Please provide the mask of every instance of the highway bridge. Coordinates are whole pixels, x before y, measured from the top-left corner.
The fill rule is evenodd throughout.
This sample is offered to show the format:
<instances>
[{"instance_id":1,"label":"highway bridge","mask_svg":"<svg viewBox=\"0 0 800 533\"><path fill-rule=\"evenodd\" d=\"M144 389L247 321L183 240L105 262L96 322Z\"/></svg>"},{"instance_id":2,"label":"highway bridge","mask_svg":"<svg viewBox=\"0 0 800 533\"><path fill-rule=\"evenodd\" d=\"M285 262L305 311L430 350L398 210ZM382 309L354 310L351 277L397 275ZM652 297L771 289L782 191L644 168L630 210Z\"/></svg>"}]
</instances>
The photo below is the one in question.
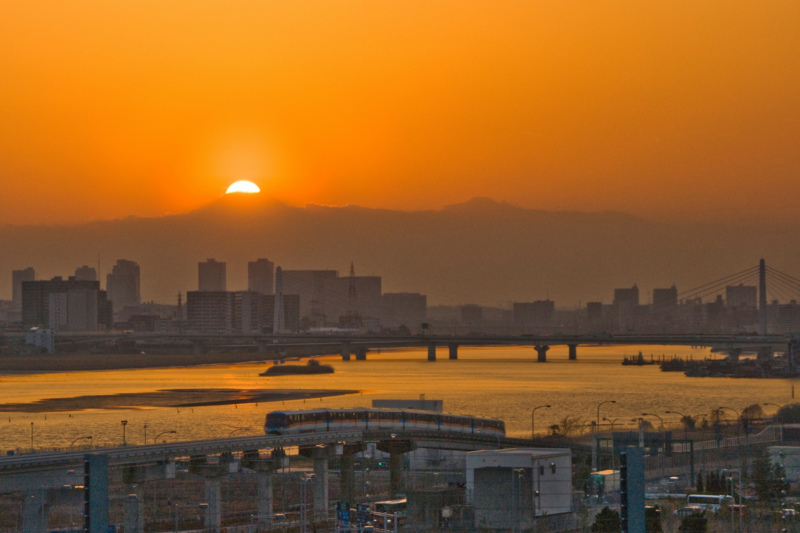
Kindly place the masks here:
<instances>
[{"instance_id":1,"label":"highway bridge","mask_svg":"<svg viewBox=\"0 0 800 533\"><path fill-rule=\"evenodd\" d=\"M485 347L531 346L537 355L537 361L546 363L548 350L553 346L567 346L570 361L577 359L578 346L619 345L663 345L712 347L718 350L737 355L743 350L794 353L798 340L791 335L716 335L702 334L680 335L613 335L607 334L585 335L428 335L406 336L364 335L349 332L318 334L243 334L115 332L59 332L56 336L56 350L104 351L127 350L132 352L165 353L179 349L201 353L211 350L251 351L278 357L289 348L307 349L317 354L341 354L342 360L349 361L354 355L357 360L365 360L369 351L392 348L426 348L428 361L436 361L438 348L448 348L448 359L458 359L458 349L462 346ZM8 333L7 337L20 341L25 333Z\"/></svg>"},{"instance_id":2,"label":"highway bridge","mask_svg":"<svg viewBox=\"0 0 800 533\"><path fill-rule=\"evenodd\" d=\"M204 480L206 497L205 526L208 531L219 531L222 517L221 478L239 472L251 472L258 490L258 527L269 529L273 518L273 474L285 464L285 449L296 448L300 454L313 460L314 476L308 480L313 486L315 518L320 519L328 514L328 462L338 456L340 464L340 489L343 500L356 502L354 454L366 450L366 443L375 443L377 449L389 454L390 493L396 494L402 491L403 454L419 448L470 451L488 448L530 446L532 441L488 435L475 435L426 431L389 432L356 430L279 436L275 435L249 436L81 451L35 453L0 457L0 493L22 492L23 532L42 533L49 505L87 500L93 503L92 531L106 531L108 526L109 476L111 472L120 473L125 486L125 532L143 533L144 510L140 484L146 481L175 478L176 462L186 463L189 473ZM85 486L76 493L75 486Z\"/></svg>"}]
</instances>

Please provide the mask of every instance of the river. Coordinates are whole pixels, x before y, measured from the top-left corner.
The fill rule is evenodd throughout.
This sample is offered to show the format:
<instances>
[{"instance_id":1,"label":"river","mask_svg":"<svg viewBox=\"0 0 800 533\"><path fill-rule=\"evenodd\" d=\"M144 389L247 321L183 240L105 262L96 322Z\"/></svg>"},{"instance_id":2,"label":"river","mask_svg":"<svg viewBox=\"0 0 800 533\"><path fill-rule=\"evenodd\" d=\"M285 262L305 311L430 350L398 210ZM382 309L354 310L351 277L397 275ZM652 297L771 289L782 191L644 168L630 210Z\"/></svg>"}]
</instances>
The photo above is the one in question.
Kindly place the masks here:
<instances>
[{"instance_id":1,"label":"river","mask_svg":"<svg viewBox=\"0 0 800 533\"><path fill-rule=\"evenodd\" d=\"M369 360L344 362L333 356L322 361L335 367L335 374L266 377L258 376L266 367L265 363L134 370L100 371L0 376L0 403L24 403L49 398L144 392L171 389L231 388L238 389L357 389L361 393L318 399L187 408L146 408L98 409L68 412L5 412L0 420L0 451L23 448L64 447L81 437L92 436L95 446L120 445L123 435L122 420L128 444L143 444L145 431L150 442L158 433L167 432L159 440L186 440L262 433L265 414L270 410L328 407L369 407L373 398L425 398L443 400L445 412L503 418L510 436L530 436L532 407L549 404L553 407L536 410L536 432L543 432L566 416L579 417L588 423L596 419L598 403L615 400L602 405L600 416L633 426L630 420L648 411L660 415L668 425L679 427L679 416L666 414L667 409L694 415L707 413L720 406L741 409L754 403L790 404L796 380L771 380L716 378L686 378L682 373L661 372L657 365L639 367L621 366L621 359L642 352L646 358L674 355L699 359L716 356L706 349L668 346L608 346L600 347L579 347L577 361L568 361L567 347L553 347L548 353L548 363L536 363L536 353L530 348L459 348L459 361L448 361L446 348L439 351L437 363L428 362L424 350L369 353ZM765 412L772 413L776 407L765 407ZM659 419L650 417L657 427Z\"/></svg>"}]
</instances>

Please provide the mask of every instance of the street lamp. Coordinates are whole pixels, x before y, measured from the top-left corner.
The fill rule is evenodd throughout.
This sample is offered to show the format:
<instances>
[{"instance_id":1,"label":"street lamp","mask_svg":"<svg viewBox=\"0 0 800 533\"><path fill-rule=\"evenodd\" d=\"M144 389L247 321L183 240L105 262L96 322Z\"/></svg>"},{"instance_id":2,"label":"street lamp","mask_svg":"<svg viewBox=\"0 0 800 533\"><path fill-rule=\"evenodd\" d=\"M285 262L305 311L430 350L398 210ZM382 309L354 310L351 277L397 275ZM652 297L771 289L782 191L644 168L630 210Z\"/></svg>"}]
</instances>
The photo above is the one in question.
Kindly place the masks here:
<instances>
[{"instance_id":1,"label":"street lamp","mask_svg":"<svg viewBox=\"0 0 800 533\"><path fill-rule=\"evenodd\" d=\"M146 446L147 440L147 433L148 425L146 422L143 427L144 429L144 443Z\"/></svg>"},{"instance_id":2,"label":"street lamp","mask_svg":"<svg viewBox=\"0 0 800 533\"><path fill-rule=\"evenodd\" d=\"M126 430L127 420L122 420L121 423L123 430L123 440L122 445L123 447L127 445L126 440Z\"/></svg>"},{"instance_id":3,"label":"street lamp","mask_svg":"<svg viewBox=\"0 0 800 533\"><path fill-rule=\"evenodd\" d=\"M33 451L34 447L34 423L32 420L31 425L31 451Z\"/></svg>"},{"instance_id":4,"label":"street lamp","mask_svg":"<svg viewBox=\"0 0 800 533\"><path fill-rule=\"evenodd\" d=\"M229 433L229 437L230 437L235 433L238 431L248 431L252 428L248 427L238 427L234 429Z\"/></svg>"},{"instance_id":5,"label":"street lamp","mask_svg":"<svg viewBox=\"0 0 800 533\"><path fill-rule=\"evenodd\" d=\"M534 441L535 439L535 413L537 409L545 408L549 408L552 406L548 404L549 405L541 405L533 408L531 414L531 440Z\"/></svg>"},{"instance_id":6,"label":"street lamp","mask_svg":"<svg viewBox=\"0 0 800 533\"><path fill-rule=\"evenodd\" d=\"M165 431L160 433L154 437L153 442L153 444L157 444L157 441L159 437L165 434L174 434L178 433L174 430L168 430L170 431Z\"/></svg>"},{"instance_id":7,"label":"street lamp","mask_svg":"<svg viewBox=\"0 0 800 533\"><path fill-rule=\"evenodd\" d=\"M658 418L659 418L661 425L662 429L664 429L664 422L662 417L654 413L642 413L642 416L654 416Z\"/></svg>"},{"instance_id":8,"label":"street lamp","mask_svg":"<svg viewBox=\"0 0 800 533\"><path fill-rule=\"evenodd\" d=\"M721 406L717 409L720 410L727 409L732 411L737 414L736 428L737 430L737 446L740 444L739 439L740 441L739 423L741 419L741 416L739 412L735 409L729 407Z\"/></svg>"},{"instance_id":9,"label":"street lamp","mask_svg":"<svg viewBox=\"0 0 800 533\"><path fill-rule=\"evenodd\" d=\"M674 414L678 415L682 417L681 420L683 421L684 425L685 440L688 440L688 430L689 420L691 419L689 415L684 414L680 412L668 410L664 412L667 414Z\"/></svg>"},{"instance_id":10,"label":"street lamp","mask_svg":"<svg viewBox=\"0 0 800 533\"><path fill-rule=\"evenodd\" d=\"M616 401L614 400L605 400L607 401L600 402L597 406L597 427L599 431L600 419L600 407L605 404L608 403L616 403Z\"/></svg>"},{"instance_id":11,"label":"street lamp","mask_svg":"<svg viewBox=\"0 0 800 533\"><path fill-rule=\"evenodd\" d=\"M86 439L91 440L94 438L91 436L82 436L73 440L70 445L70 447L71 449L78 440Z\"/></svg>"},{"instance_id":12,"label":"street lamp","mask_svg":"<svg viewBox=\"0 0 800 533\"><path fill-rule=\"evenodd\" d=\"M614 429L614 425L619 418L609 419L605 417L601 419L604 421L608 421L611 426L611 431L613 432Z\"/></svg>"}]
</instances>

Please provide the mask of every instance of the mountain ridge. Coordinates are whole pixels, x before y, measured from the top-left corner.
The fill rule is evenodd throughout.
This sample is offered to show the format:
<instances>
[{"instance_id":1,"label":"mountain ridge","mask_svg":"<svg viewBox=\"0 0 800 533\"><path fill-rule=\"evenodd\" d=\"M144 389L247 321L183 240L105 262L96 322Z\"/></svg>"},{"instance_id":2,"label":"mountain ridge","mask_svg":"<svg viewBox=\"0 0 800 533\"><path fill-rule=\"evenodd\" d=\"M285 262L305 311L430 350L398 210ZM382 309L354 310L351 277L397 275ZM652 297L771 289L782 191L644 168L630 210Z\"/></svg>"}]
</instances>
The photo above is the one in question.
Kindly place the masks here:
<instances>
[{"instance_id":1,"label":"mountain ridge","mask_svg":"<svg viewBox=\"0 0 800 533\"><path fill-rule=\"evenodd\" d=\"M476 198L434 210L402 211L355 206L291 206L271 198L230 195L185 214L95 221L75 226L0 226L0 276L10 277L10 270L34 266L40 279L71 275L76 267L101 261L101 283L117 258L138 261L142 270L142 299L173 303L178 294L197 287L197 262L211 257L228 263L228 290L246 289L246 262L265 256L282 267L292 269L336 269L345 272L353 260L358 274L382 275L384 292L420 292L428 295L430 305L469 303L506 306L509 302L553 298L561 308L590 300L610 302L615 288L639 284L645 302L650 288L677 285L681 291L754 265L763 255L779 269L787 270L800 259L800 254L789 245L791 233L788 229L660 223L613 211L587 213L530 209L486 198ZM0 298L10 298L10 283L0 285Z\"/></svg>"}]
</instances>

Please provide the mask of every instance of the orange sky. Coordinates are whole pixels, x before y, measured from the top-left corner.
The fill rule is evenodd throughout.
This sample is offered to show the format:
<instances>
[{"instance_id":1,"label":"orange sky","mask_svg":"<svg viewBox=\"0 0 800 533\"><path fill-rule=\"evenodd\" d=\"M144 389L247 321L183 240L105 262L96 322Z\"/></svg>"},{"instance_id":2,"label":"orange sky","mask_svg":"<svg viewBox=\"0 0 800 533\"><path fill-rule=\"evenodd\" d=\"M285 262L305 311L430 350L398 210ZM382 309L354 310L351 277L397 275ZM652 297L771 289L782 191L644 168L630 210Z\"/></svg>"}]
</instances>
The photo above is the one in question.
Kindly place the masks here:
<instances>
[{"instance_id":1,"label":"orange sky","mask_svg":"<svg viewBox=\"0 0 800 533\"><path fill-rule=\"evenodd\" d=\"M265 193L291 203L355 204L404 209L436 207L480 195L542 209L598 211L612 209L657 219L740 221L761 212L770 220L800 222L800 3L795 0L747 1L571 1L369 0L137 1L27 0L0 2L0 175L3 186L0 222L47 223L182 212L214 200L233 180L252 179Z\"/></svg>"}]
</instances>

